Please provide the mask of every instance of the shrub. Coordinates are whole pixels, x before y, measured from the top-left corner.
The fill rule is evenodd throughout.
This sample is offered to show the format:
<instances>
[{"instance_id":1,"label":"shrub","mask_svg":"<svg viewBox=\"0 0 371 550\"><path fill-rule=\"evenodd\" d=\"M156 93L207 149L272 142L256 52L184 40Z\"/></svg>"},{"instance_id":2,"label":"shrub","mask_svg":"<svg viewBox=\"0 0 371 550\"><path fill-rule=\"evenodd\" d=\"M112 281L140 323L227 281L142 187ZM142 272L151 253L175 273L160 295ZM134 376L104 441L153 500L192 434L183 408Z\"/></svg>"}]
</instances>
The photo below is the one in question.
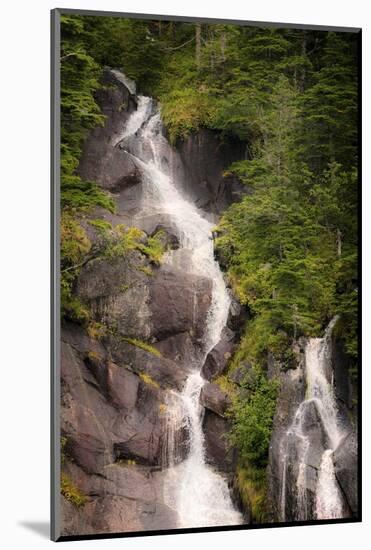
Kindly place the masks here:
<instances>
[{"instance_id":1,"label":"shrub","mask_svg":"<svg viewBox=\"0 0 371 550\"><path fill-rule=\"evenodd\" d=\"M71 479L66 473L62 473L61 478L61 494L70 502L77 507L83 507L86 503L88 499L87 496L83 494L81 490L73 483Z\"/></svg>"},{"instance_id":2,"label":"shrub","mask_svg":"<svg viewBox=\"0 0 371 550\"><path fill-rule=\"evenodd\" d=\"M265 468L267 464L269 446L273 425L273 419L276 407L276 402L278 391L278 381L274 380L268 380L262 371L257 368L255 369L256 377L249 376L242 384L242 390L238 396L233 400L232 405L228 413L232 423L232 427L229 437L230 443L238 448L240 460L242 465L249 465L259 468Z\"/></svg>"}]
</instances>

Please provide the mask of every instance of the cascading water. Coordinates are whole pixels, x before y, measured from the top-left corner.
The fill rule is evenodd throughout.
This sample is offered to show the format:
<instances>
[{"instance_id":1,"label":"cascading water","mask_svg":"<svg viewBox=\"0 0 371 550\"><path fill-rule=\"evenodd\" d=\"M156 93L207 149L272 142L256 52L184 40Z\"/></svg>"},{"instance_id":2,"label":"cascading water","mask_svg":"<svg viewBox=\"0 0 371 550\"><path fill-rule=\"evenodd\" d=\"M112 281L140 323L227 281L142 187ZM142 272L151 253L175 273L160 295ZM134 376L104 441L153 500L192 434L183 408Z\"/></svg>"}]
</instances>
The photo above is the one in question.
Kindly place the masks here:
<instances>
[{"instance_id":1,"label":"cascading water","mask_svg":"<svg viewBox=\"0 0 371 550\"><path fill-rule=\"evenodd\" d=\"M164 482L164 499L166 504L177 512L179 527L234 525L242 522L242 516L233 506L226 480L206 464L202 423L204 410L199 401L201 389L205 382L200 373L201 368L207 354L217 343L226 324L230 303L230 299L218 264L214 258L212 234L213 223L190 201L185 198L172 177L169 159L172 153L171 148L163 134L160 113L155 107L151 98L139 96L138 107L128 120L122 134L115 144L126 150L141 171L143 178L143 203L138 218L156 215L168 218L179 240L180 248L167 252L164 262L192 274L210 278L213 284L212 297L200 357L192 362L191 370L182 392L169 391L166 406L167 410L165 422L166 431L163 460L166 471ZM188 453L185 459L178 452L177 435L182 428L188 435Z\"/></svg>"},{"instance_id":2,"label":"cascading water","mask_svg":"<svg viewBox=\"0 0 371 550\"><path fill-rule=\"evenodd\" d=\"M338 317L335 317L328 326L323 338L312 338L307 342L305 352L306 381L307 387L306 398L297 409L294 419L284 438L282 448L281 516L282 521L286 520L287 477L289 465L292 471L292 457L297 464L296 485L296 510L295 519L301 520L316 519L330 519L344 517L343 501L335 475L332 455L342 439L343 435L339 425L338 415L332 383L328 381L331 356L331 334ZM315 483L313 505L309 501L308 495L309 477L309 469L314 468L309 459L309 455L312 450L315 442L318 446L319 437L321 441L322 454ZM314 416L317 424L313 431L313 421L307 421Z\"/></svg>"}]
</instances>

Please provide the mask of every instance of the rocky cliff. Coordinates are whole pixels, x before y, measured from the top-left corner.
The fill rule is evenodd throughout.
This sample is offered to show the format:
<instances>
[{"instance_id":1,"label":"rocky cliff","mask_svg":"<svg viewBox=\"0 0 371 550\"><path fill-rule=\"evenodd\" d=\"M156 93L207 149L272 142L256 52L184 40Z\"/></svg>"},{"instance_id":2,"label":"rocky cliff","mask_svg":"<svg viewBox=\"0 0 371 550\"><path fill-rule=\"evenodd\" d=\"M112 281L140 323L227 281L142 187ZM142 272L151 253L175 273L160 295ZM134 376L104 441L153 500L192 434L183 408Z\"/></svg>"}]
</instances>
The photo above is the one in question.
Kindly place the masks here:
<instances>
[{"instance_id":1,"label":"rocky cliff","mask_svg":"<svg viewBox=\"0 0 371 550\"><path fill-rule=\"evenodd\" d=\"M334 335L328 339L324 356L319 355L318 362L323 364L323 381L327 382L326 392L333 393L333 402L329 404L336 410L336 426L331 426L331 419L326 408L330 401L329 393L322 394L312 377L308 374L310 357L306 351L311 342L302 337L293 347L294 359L286 369L271 357L268 363L268 373L270 377L277 377L280 381L280 387L269 454L269 464L268 468L270 521L289 521L315 519L324 519L321 515L321 483L325 484L325 498L328 502L327 518L346 517L357 517L358 510L357 445L357 399L355 385L352 381L350 362L344 351L342 342ZM332 449L331 455L332 459L331 469L324 472L323 459L326 449ZM335 428L337 432L335 439L330 431ZM332 498L338 503L331 508ZM320 403L324 398L328 403ZM314 343L321 339L313 339Z\"/></svg>"},{"instance_id":2,"label":"rocky cliff","mask_svg":"<svg viewBox=\"0 0 371 550\"><path fill-rule=\"evenodd\" d=\"M164 457L166 441L166 407L167 391L181 390L193 359L199 356L211 299L211 279L154 262L141 250L132 250L123 257L109 257L98 253L83 265L74 284L74 295L90 313L90 324L79 324L67 318L62 321L61 370L62 398L61 405L62 463L62 535L176 528L176 514L164 503L162 494ZM78 172L83 179L96 182L110 194L118 207L113 215L100 208L80 220L94 248L99 251L100 229L89 223L91 219L102 219L113 227L137 225L143 230L145 239L161 232L162 244L166 250L176 249L179 242L167 217L150 216L136 220L142 201L142 178L137 166L120 143L123 127L139 102L134 89L110 70L104 72L105 88L99 92L98 99L106 120L104 127L92 130L85 143ZM242 157L244 148L242 144L223 143L215 133L203 131L179 144L179 151L172 150L172 165L179 179L189 183L189 195L203 208L216 214L237 197L241 190L236 180L226 183L222 173L232 161ZM203 421L207 461L225 474L233 473L235 458L223 435L229 430L225 414L229 399L215 384L209 383L202 389L202 403L206 410ZM240 310L237 303L231 309L229 320L221 341L208 355L204 368L205 377L210 380L224 369L235 344ZM186 454L186 434L180 432L176 437Z\"/></svg>"}]
</instances>

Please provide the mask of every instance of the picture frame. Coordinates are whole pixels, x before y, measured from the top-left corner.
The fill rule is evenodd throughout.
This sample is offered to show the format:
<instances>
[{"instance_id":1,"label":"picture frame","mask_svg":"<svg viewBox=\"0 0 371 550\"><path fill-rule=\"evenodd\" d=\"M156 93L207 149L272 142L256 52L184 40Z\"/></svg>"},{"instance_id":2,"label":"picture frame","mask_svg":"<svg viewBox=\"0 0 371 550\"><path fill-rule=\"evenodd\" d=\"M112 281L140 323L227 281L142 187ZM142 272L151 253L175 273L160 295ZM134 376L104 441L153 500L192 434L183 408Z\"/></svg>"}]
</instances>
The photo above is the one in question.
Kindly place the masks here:
<instances>
[{"instance_id":1,"label":"picture frame","mask_svg":"<svg viewBox=\"0 0 371 550\"><path fill-rule=\"evenodd\" d=\"M193 525L193 524L185 526L181 525L176 527L174 523L171 522L167 525L166 520L165 523L160 525L157 529L155 522L151 528L148 527L137 529L132 527L131 530L127 531L123 527L122 531L116 531L115 529L108 529L106 531L98 528L96 531L90 532L89 529L83 529L81 533L77 532L74 526L71 532L66 533L63 525L61 524L61 472L64 470L61 463L64 450L62 447L67 443L60 439L66 437L63 430L61 430L61 398L62 398L62 386L61 386L61 248L60 249L61 231L60 231L60 224L61 224L61 205L63 200L61 199L60 171L61 171L61 149L61 127L63 122L61 121L61 45L63 40L61 39L61 17L83 17L94 19L94 18L106 18L111 20L139 21L145 23L153 22L174 23L174 25L189 24L191 25L205 25L206 28L213 25L225 25L230 28L235 27L238 30L239 28L282 29L282 30L288 31L292 29L293 31L303 31L304 32L333 33L340 36L342 33L349 33L349 35L354 35L354 49L353 58L357 64L352 67L358 79L358 85L354 89L349 88L349 94L352 95L352 100L354 105L354 100L356 104L357 112L355 116L356 123L350 128L349 132L351 133L355 141L355 145L353 144L352 153L349 153L349 156L356 154L354 152L356 150L358 158L354 160L352 156L352 159L347 161L352 168L358 168L358 176L356 177L357 188L358 188L358 198L355 199L356 210L359 225L361 220L361 187L359 183L360 181L361 173L361 29L327 27L321 25L294 25L285 23L264 23L265 22L231 21L228 20L210 19L189 17L168 16L167 15L131 14L132 13L97 12L87 10L56 9L51 12L52 52L51 52L52 83L51 83L51 196L52 225L51 230L53 231L51 237L52 247L51 247L52 266L51 266L52 291L51 291L51 325L52 325L51 344L51 364L52 364L51 379L52 379L52 385L51 385L51 425L53 426L51 431L51 465L52 465L52 475L51 475L51 525L52 525L52 539L55 541L91 539L91 538L114 538L114 537L143 536L143 535L162 535L162 534L188 533L188 532L220 531L220 530L271 528L271 527L294 526L294 525L309 525L310 524L358 522L362 520L361 506L361 437L353 435L356 433L361 434L361 369L360 368L357 370L358 376L356 382L349 382L347 379L348 394L346 395L345 402L350 400L352 403L349 409L351 412L350 414L352 417L350 424L351 428L347 428L349 433L352 432L352 445L355 443L358 445L358 450L354 461L354 456L352 464L354 465L356 463L358 470L358 477L354 470L350 473L347 471L347 480L344 485L340 485L341 489L344 492L344 487L346 483L356 483L357 488L355 500L356 502L357 511L355 512L352 509L351 512L344 512L344 517L325 517L320 519L312 517L309 520L308 517L296 517L294 520L292 514L287 521L285 518L277 520L277 518L267 521L260 521L255 518L252 520L246 516L246 511L244 511L244 519L235 524L233 522L228 524L218 524L215 525L206 524L206 525ZM298 369L301 369L301 374L310 372L311 381L315 386L318 381L318 376L320 375L321 378L321 383L323 382L322 371L318 375L318 358L321 353L325 355L330 353L327 348L327 343L332 338L332 329L337 323L331 324L331 319L328 319L329 322L325 324L322 322L322 326L320 328L317 328L314 325L301 330L301 336L304 339L300 341L300 336L297 336L296 331L297 331L295 318L300 315L300 305L298 314L297 309L294 308L292 315L293 320L293 341L290 342L290 353L288 354L288 363L284 368L282 365L282 361L277 361L277 364L269 365L266 366L267 373L269 369L273 372L278 369L280 373L284 376L289 373L286 378L282 378L281 383L284 381L286 383L291 375L291 370L293 372ZM280 440L277 442L277 452L281 452L281 455L279 456L281 466L276 466L278 469L281 468L281 475L288 476L293 475L296 476L296 481L300 473L296 475L291 472L296 469L287 457L288 462L285 462L285 457L283 460L281 455L286 456L282 449L290 449L290 445L293 444L293 449L292 452L299 454L307 452L305 444L304 447L297 444L297 442L292 443L291 439L301 439L303 437L310 437L306 435L303 436L302 430L305 422L314 423L314 425L322 425L326 424L324 429L324 432L328 433L322 436L324 439L329 438L330 429L327 429L327 426L331 424L332 427L335 430L334 427L338 420L338 414L342 417L342 422L346 415L342 413L340 414L338 408L339 395L334 394L336 396L331 398L332 399L330 404L326 401L325 408L328 406L331 408L325 410L324 416L327 415L325 422L322 416L322 421L320 422L316 416L316 414L322 414L311 410L306 410L305 415L308 415L304 418L303 425L300 420L300 433L298 432L298 424L296 423L296 413L299 410L300 404L309 400L320 399L321 402L325 402L325 399L327 399L327 393L324 398L322 394L314 393L305 400L302 392L303 387L301 387L299 393L295 396L289 394L287 401L290 401L291 398L294 401L299 399L299 407L296 407L292 417L293 411L286 411L287 417L284 417L283 411L280 412L283 421L282 425L286 435L283 435L277 427L277 423L275 424L276 436ZM128 452L126 448L123 450L120 448L118 441L111 442L116 445L115 449L119 449L114 451L112 456L114 456L115 462L126 461L123 465L123 469L128 470L128 480L131 474L130 474L130 466L133 466L133 470L149 467L149 470L153 470L156 468L160 468L160 471L175 467L176 469L178 457L175 464L166 462L166 460L169 460L167 457L164 464L166 465L162 466L157 463L151 463L150 459L148 463L143 462L143 464L129 464L130 461L137 460L137 458L131 458L138 455L139 460L144 460L141 454L135 455L132 449ZM140 339L131 334L128 336L125 333L126 345L139 347L142 346L141 348L143 352L143 344L147 344L147 349L144 348L144 353L152 353L153 356L153 348L161 353L161 341L172 335L170 333L168 327L163 328L156 333L156 336L150 335L148 341L139 343ZM224 189L223 192L225 196L223 196L220 203L215 202L212 213L217 220L221 216L234 201L231 196L236 197L238 195L238 200L240 200L244 193L239 187L233 188L234 182L231 183L232 189ZM220 174L224 170L222 177L227 179L232 176L229 174L224 174L224 172L228 172L228 165L239 162L238 160L255 160L250 151L248 159L246 151L239 150L239 143L237 143L237 140L233 144L232 152L227 148L225 150L226 159L231 161L229 164L223 165L223 161L220 166L217 166ZM153 130L153 135L165 135L167 143L166 148L169 147L170 149L166 149L165 158L171 148L177 148L176 141L177 139L184 143L189 134L176 134L171 138L171 125L173 124L172 116L176 110L171 111L169 108L168 124L166 130L156 128ZM148 268L146 273L142 271L146 277L151 277L148 275L150 269L156 270L158 267L156 263L155 252L148 252L148 247L149 247L148 237L151 239L157 235L149 230L148 233L145 231L147 240L142 242L140 240L142 237L140 237L138 242L138 248L136 250L139 251L138 254L143 253L145 257L150 257L149 263L142 266L145 269ZM142 384L144 388L146 384L150 386L150 389L163 391L162 385L163 383L161 378L153 380L145 370L128 369L135 377L135 383ZM156 319L158 319L158 322L165 317L169 319L173 323L177 322L177 319L170 318L175 304L178 298L179 302L181 303L181 295L187 295L190 283L186 281L181 288L181 292L179 293L179 287L175 286L175 295L171 299L170 309L166 313L160 311ZM94 391L98 391L99 393L109 400L112 400L112 394L107 398L106 390L103 391L101 382L98 381L100 375L96 373L99 367L94 364L94 359L90 361L90 373L96 381L85 382L92 387L95 385ZM350 369L354 368L354 363L347 363L344 372L338 372L336 375L333 366L332 381L327 380L328 384L326 386L320 386L319 391L330 392L333 382L336 388L336 382L340 387L342 382L336 381L336 376L343 377L345 376L344 372L348 373ZM215 384L214 382L216 378L213 375L210 379L208 377L207 383L212 385L209 396L203 398L205 403L208 399L209 407L220 407L219 397L215 398L213 394ZM198 196L194 189L192 189L191 196L195 197L196 195L198 201L197 210L203 210L207 212L209 195L205 192L205 195ZM285 499L296 498L296 504L292 505L295 508L300 499L300 495L297 494L294 496L290 493L290 495L286 495L286 488L284 493L272 497L275 504L279 502L282 504ZM166 240L167 251L172 250L173 245L175 251L184 245L179 245L179 242L175 242L180 239L179 235L170 234L171 239ZM77 456L71 447L71 450L67 452L67 462L71 461L73 469L77 465L78 469L81 465L76 457ZM230 351L231 348L228 347L228 351L224 353L232 355L238 353L238 342L241 341L241 335L238 332L242 328L238 327L235 331L237 335L237 339L233 346L233 351ZM359 278L357 283L357 314L356 317L359 323L361 314L360 310L361 283ZM228 132L233 134L233 130L228 126L228 119L227 122L218 120L219 130L218 131L224 133L223 135L228 134ZM231 501L232 508L227 508L234 513L244 508L238 503L238 498L243 498L234 496ZM161 287L160 300L164 300L164 292L167 292L170 287L172 280L170 275L167 275L168 279L165 279L165 289L163 292ZM130 80L127 80L124 84L128 90L129 93L125 95L127 102L130 102L131 95L138 97L138 95L135 90L132 94L128 86L130 87ZM361 252L358 243L356 249L357 258L356 265L358 269L358 275L360 276ZM185 210L188 220L183 220L186 223L191 220L194 225L196 219L191 216L195 216L195 210ZM213 463L211 469L213 471L217 471L221 478L225 479L226 477L223 469ZM238 418L238 413L241 413L242 416L245 412L240 408L236 407L231 421L236 427L236 418ZM120 138L114 146L119 146L123 139L129 136L125 136L125 132L123 134L116 136L117 133L117 128L114 128L114 138ZM336 178L336 166L333 173L328 172L325 177L323 174L326 173L323 169L321 173L324 179L326 176L328 179L322 181L329 181L329 178ZM112 227L114 228L120 224L117 223L117 219L113 220L109 216L107 219L110 225L109 231L113 231ZM211 159L210 165L218 164L217 157L213 157L209 150L203 152L204 155L209 155ZM101 323L102 312L101 311L94 317L94 325L105 324ZM85 469L82 468L84 475L87 474L87 477L97 475L98 470L92 473L89 471L89 468L86 469L86 464L84 465ZM259 386L259 392L262 392L265 395L271 391L274 393L272 389L265 386ZM178 266L178 271L183 271L187 269L187 260L185 261L182 257L182 263ZM322 467L322 460L317 465L314 469L318 478L316 483L319 483L319 473ZM249 485L250 481L246 473L240 476L243 480L239 482L242 484ZM270 473L275 466L273 464L270 458L268 464L264 463L264 472L267 468L270 469ZM84 510L84 504L81 507L78 505L71 509L75 510L76 514L83 515L81 510ZM192 126L190 132L196 132L205 127L205 120L200 123L197 129L194 129ZM86 157L91 160L96 152L93 147L87 154L85 149L85 155L91 155ZM275 440L272 439L272 433L269 446L269 454L274 452L272 449L274 448ZM117 194L117 190L113 181L112 185L108 188L109 193ZM147 195L153 200L154 194L157 191L159 193L159 187L148 191L149 195ZM96 491L96 488L90 488L90 494L87 497L89 503L89 499L94 500L94 492ZM133 220L130 221L129 217L126 212L123 218L128 224L129 227L133 225ZM210 472L210 463L203 457L202 464ZM339 364L346 361L343 357L339 358L339 354L341 354L344 350L341 351L337 350L336 353L338 353L337 359ZM110 77L105 82L105 85L109 88L110 86L114 86L115 84ZM171 45L170 47L167 43L166 48L177 48L185 43L187 40L182 40L181 44ZM178 193L172 194L173 205L176 204L179 199ZM338 237L337 246L340 247L340 253L338 257L341 258L342 237ZM229 477L229 491L236 479L233 475ZM139 110L139 102L137 101L135 108L132 107L131 116ZM291 352L295 343L295 351L301 359L293 358ZM317 362L311 371L308 365L311 359L315 362L317 357ZM66 494L74 489L76 486L72 479L71 484L66 492ZM211 408L206 407L213 414L224 418L224 408L222 414L219 415ZM87 373L89 369L86 367L87 355L81 362L82 368L87 368ZM125 142L120 150L127 154L135 154L126 150ZM190 202L188 198L186 202L182 202L181 207L187 209ZM133 142L131 151L136 151L140 144ZM218 344L220 338L212 342L213 346L208 351L209 354L215 346ZM181 90L174 90L175 97L181 97L182 100L185 99L180 95ZM307 468L312 467L311 464L305 462L305 476L308 476ZM337 436L341 442L342 437L344 436L339 427L339 433L336 434L335 440ZM78 494L75 500L81 496L85 503L85 495L83 493L80 494L80 489L78 488ZM317 44L316 38L313 39L312 47L316 48L317 46L319 49L321 46ZM145 177L149 177L148 172L145 172L145 168L142 175L142 185ZM357 229L357 235L352 235L351 241L353 247L353 240L358 236L360 238L359 230ZM323 472L327 463L326 473L328 474L328 468L331 469L331 464L328 462L323 466ZM161 218L161 223L158 222L158 225L164 226L167 232L165 221ZM351 278L349 282L347 278L346 283L350 285L355 285L353 278ZM109 361L113 363L116 368L117 365L117 356L113 362L110 355ZM237 434L234 443L230 443L232 448L237 447ZM337 314L337 303L333 308L336 313L332 318L333 321L336 317ZM289 365L290 361L298 361L294 368ZM342 492L346 506L350 507L348 500ZM249 392L243 384L240 386L239 383L236 383L238 387ZM237 170L240 178L244 177L244 174L238 172L242 167L235 168ZM359 365L362 362L360 361L360 353L359 337L358 338L359 355L358 356ZM288 91L276 90L277 94L289 93ZM312 349L308 349L308 343L312 337ZM321 443L322 452L329 443ZM172 193L172 188L165 187L166 193ZM170 215L175 217L179 213L171 210ZM197 31L194 37L191 39L195 43L199 39L197 38ZM183 379L178 388L182 388L186 382ZM175 347L178 355L180 352L178 347L180 345L178 342ZM223 264L223 258L217 256L219 263ZM187 325L187 330L199 330L195 327L192 328ZM341 189L342 181L339 175L339 183L337 184ZM309 491L309 482L305 485L305 491ZM71 50L62 55L67 56L73 53ZM204 316L202 323L207 324L207 317ZM156 108L155 104L151 104L152 113ZM208 166L206 170L203 168L203 175L211 168ZM160 402L160 398L156 397L160 407L164 403ZM354 197L351 195L352 207L354 207ZM241 138L240 141L245 145L248 140L245 138L245 142ZM212 44L203 44L206 47L212 48ZM331 328L327 332L323 332L324 328L329 327ZM208 270L212 269L210 263L206 265ZM317 489L314 490L316 500L318 496ZM65 269L70 269L71 265L67 263ZM121 282L122 289L127 284L125 282ZM322 455L322 459L329 459L329 454L325 457ZM332 479L334 475L333 470L329 474ZM324 492L325 500L328 498L328 493ZM350 332L349 327L345 327L345 332ZM327 410L332 410L331 407L336 409L335 413ZM186 175L191 179L189 169ZM110 243L112 246L116 246L118 242ZM81 349L79 351L79 361L81 360ZM150 392L148 399L154 399ZM186 103L188 107L194 105L192 103ZM251 299L246 298L246 301L251 304ZM201 333L196 337L199 339L206 336L200 336ZM217 399L217 405L213 403L213 399ZM126 410L124 406L120 409L120 406L117 407L120 410ZM316 433L314 439L318 440L318 433ZM297 325L300 327L301 320L297 321ZM344 151L349 144L345 142ZM278 95L278 101L281 101L282 97ZM345 101L343 95L339 101ZM266 121L267 127L269 127L270 121ZM178 159L172 159L172 162L178 162ZM89 169L85 167L85 173L88 173ZM228 271L227 263L224 267L225 270ZM112 336L112 334L109 337L115 339L117 335ZM174 390L174 388L178 382L174 382L174 387L170 389ZM180 442L186 446L189 445L189 443ZM140 126L135 130L140 133ZM329 448L331 451L334 451L336 447ZM147 252L143 253L144 248L147 247ZM324 250L323 255L326 257L327 252ZM205 303L210 307L211 301ZM354 397L358 389L358 395L357 398ZM135 524L136 520L135 516L133 520L133 525ZM107 112L104 114L109 117L111 115ZM165 147L163 144L159 144L158 147ZM253 317L258 315L256 312L252 314ZM136 355L133 361L139 360ZM353 390L349 390L348 386L351 385ZM230 196L226 199L225 197L229 192ZM232 224L231 219L228 219L227 222ZM283 506L291 506L285 502ZM252 307L250 304L251 311L247 315L251 315ZM125 177L129 175L131 177L133 174L125 174ZM228 245L230 248L233 245L229 242ZM319 293L321 299L326 299ZM197 307L202 307L197 301ZM277 408L274 411L274 414L277 415ZM114 478L109 481L114 484ZM196 110L201 108L199 103ZM298 364L303 361L304 366ZM344 157L348 155L347 151L344 154ZM97 330L101 328L96 326L94 327ZM275 331L275 335L279 332L278 329ZM252 381L250 380L247 383L251 385ZM307 388L310 385L307 379ZM223 512L226 515L226 509L223 509ZM182 161L184 165L184 152ZM182 332L180 329L176 334L178 334ZM225 486L223 484L222 491L224 491ZM110 330L113 330L112 325L110 325ZM161 436L164 439L165 435L163 433ZM305 493L304 498L307 498L307 493ZM128 124L128 119L125 120L125 123ZM209 162L203 158L203 162ZM198 179L198 185L202 181ZM114 196L114 200L118 200L116 196ZM190 387L190 395L193 395ZM143 395L147 395L143 389ZM188 411L188 417L192 417ZM215 482L215 478L211 481L211 483ZM188 144L191 147L191 152L195 150ZM154 168L159 169L159 166L155 166ZM245 317L244 323L248 322ZM195 95L197 96L199 94L199 90ZM114 175L118 181L117 174ZM352 400L357 399L357 402L354 402ZM120 77L115 77L119 81ZM118 104L114 108L118 109ZM169 174L165 171L165 174L168 176ZM159 246L156 241L155 246ZM281 390L277 390L282 392L282 385L281 385ZM167 403L163 405L169 407ZM184 460L185 457L183 454L182 459ZM217 492L212 494L222 494ZM324 62L326 68L328 65ZM291 120L291 114L288 120ZM95 220L99 220L100 218L95 218ZM71 345L71 339L68 344ZM222 376L225 371L222 370ZM102 475L101 469L99 475ZM152 253L154 255L151 257L150 254ZM201 91L201 95L205 92ZM176 127L176 131L180 128ZM321 198L324 202L325 198ZM163 204L161 204L161 208L163 208ZM287 437L287 433L289 433L289 437ZM148 40L151 40L151 35ZM94 127L91 127L94 132ZM162 210L159 208L159 213ZM352 254L355 251L352 249ZM139 383L137 378L140 378ZM259 414L262 414L262 409ZM214 427L214 430L219 429ZM287 105L290 103L289 99ZM202 259L198 258L200 262ZM223 273L221 276L223 280ZM238 301L240 304L242 300ZM270 353L269 357L273 355ZM177 440L177 444L179 444L179 441ZM282 470L282 463L284 470ZM233 472L236 474L237 470ZM189 121L185 122L186 125ZM235 397L233 396L232 402ZM220 128L224 128L222 131ZM348 171L350 173L350 167ZM212 223L208 220L208 223ZM97 233L99 233L99 227ZM189 232L191 229L187 229ZM219 277L219 273L216 276ZM257 283L251 283L256 285ZM300 298L300 292L298 296ZM121 334L121 338L124 336ZM231 359L228 357L228 361ZM164 383L164 387L167 385ZM280 393L282 399L282 393ZM246 394L244 398L246 400ZM301 395L301 399L298 396ZM332 415L335 414L335 418ZM238 430L235 433L238 434ZM318 457L316 459L318 463ZM195 463L195 467L198 465ZM313 488L310 491L313 492ZM232 478L235 480L231 481ZM214 148L214 153L215 153L215 148ZM162 154L162 149L161 149L161 154ZM164 185L169 185L166 183ZM135 309L135 304L134 304L134 309ZM85 331L86 327L83 329ZM282 376L279 374L277 376ZM99 113L96 113L99 116ZM193 124L193 121L190 124ZM197 359L194 359L197 362ZM303 461L300 464L304 463ZM305 513L308 513L308 510ZM207 95L207 91L205 93Z\"/></svg>"}]
</instances>

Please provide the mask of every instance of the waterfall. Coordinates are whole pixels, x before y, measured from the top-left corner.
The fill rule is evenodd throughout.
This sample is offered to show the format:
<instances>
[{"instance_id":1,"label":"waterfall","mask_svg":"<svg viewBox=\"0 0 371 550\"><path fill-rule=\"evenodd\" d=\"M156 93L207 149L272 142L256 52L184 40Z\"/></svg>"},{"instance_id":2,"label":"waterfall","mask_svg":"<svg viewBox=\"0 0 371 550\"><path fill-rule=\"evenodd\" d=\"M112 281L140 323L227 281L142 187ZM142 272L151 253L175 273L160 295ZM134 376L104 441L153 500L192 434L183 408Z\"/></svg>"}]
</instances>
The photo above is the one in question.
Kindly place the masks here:
<instances>
[{"instance_id":1,"label":"waterfall","mask_svg":"<svg viewBox=\"0 0 371 550\"><path fill-rule=\"evenodd\" d=\"M210 278L212 282L212 296L199 359L191 361L190 373L181 392L167 391L163 464L166 471L164 478L164 499L166 504L178 513L178 527L188 527L226 525L234 525L242 522L242 515L233 507L226 479L206 464L202 424L204 411L199 399L201 390L205 382L200 373L204 361L208 353L217 343L226 324L230 303L230 298L220 268L214 257L212 233L213 223L206 218L206 214L185 197L172 173L171 167L172 149L164 136L160 113L151 98L139 96L137 109L130 117L116 143L130 155L142 173L143 189L142 207L137 219L156 215L169 220L180 245L178 249L167 252L163 263L192 274ZM181 431L188 434L188 445L186 458L180 455L178 438Z\"/></svg>"},{"instance_id":2,"label":"waterfall","mask_svg":"<svg viewBox=\"0 0 371 550\"><path fill-rule=\"evenodd\" d=\"M282 469L281 486L281 521L287 520L286 499L287 493L288 471L295 470L293 462L296 466L296 500L294 517L298 520L344 518L343 501L335 475L332 456L344 435L339 424L338 414L332 382L331 355L331 334L338 317L335 317L328 326L323 338L310 338L306 344L305 353L306 385L306 399L299 405L292 422L283 439L281 450ZM322 452L313 488L313 470L317 469L309 455ZM310 499L310 491L315 495Z\"/></svg>"}]
</instances>

